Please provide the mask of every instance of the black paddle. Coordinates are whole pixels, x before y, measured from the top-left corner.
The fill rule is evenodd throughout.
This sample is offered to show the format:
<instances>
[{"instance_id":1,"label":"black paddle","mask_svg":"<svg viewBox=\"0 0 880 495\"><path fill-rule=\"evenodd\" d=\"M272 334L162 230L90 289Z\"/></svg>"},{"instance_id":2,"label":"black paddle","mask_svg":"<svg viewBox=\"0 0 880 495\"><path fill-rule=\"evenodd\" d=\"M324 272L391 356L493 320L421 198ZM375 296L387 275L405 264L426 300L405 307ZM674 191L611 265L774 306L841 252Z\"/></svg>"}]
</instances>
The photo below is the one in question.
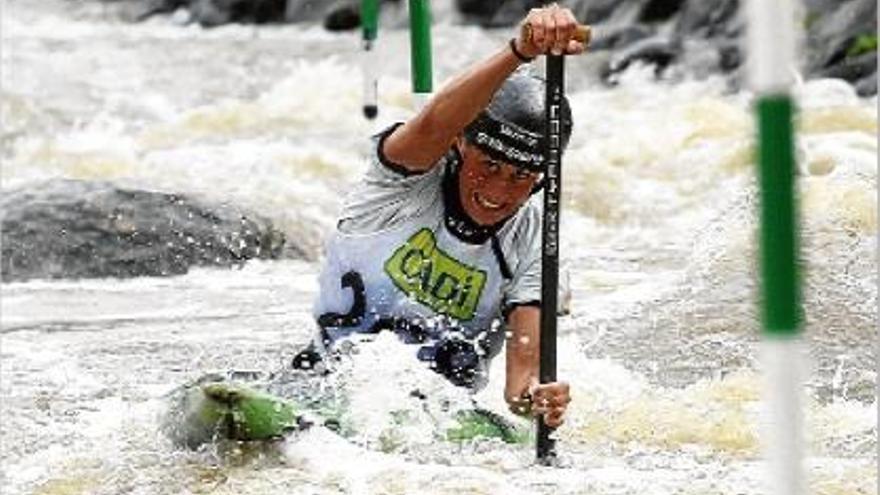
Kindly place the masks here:
<instances>
[{"instance_id":1,"label":"black paddle","mask_svg":"<svg viewBox=\"0 0 880 495\"><path fill-rule=\"evenodd\" d=\"M547 55L545 111L545 150L544 155L546 166L545 178L542 242L542 304L540 322L540 359L539 380L542 384L556 382L557 305L559 274L559 225L561 182L561 106L564 93L564 55ZM544 423L542 414L538 418L538 430L536 447L538 463L549 465L555 456L555 441L551 436L553 430Z\"/></svg>"},{"instance_id":2,"label":"black paddle","mask_svg":"<svg viewBox=\"0 0 880 495\"><path fill-rule=\"evenodd\" d=\"M564 55L556 55L548 54L546 58L545 139L544 159L547 166L544 181L544 201L542 243L542 303L540 325L540 357L539 380L542 384L556 382L557 307L559 276L559 233L561 181L562 135L561 107L564 96ZM552 464L556 456L555 441L551 436L554 430L546 425L541 414L538 418L538 430L536 446L537 459L539 463L546 465ZM592 34L589 26L579 26L576 37L588 46Z\"/></svg>"}]
</instances>

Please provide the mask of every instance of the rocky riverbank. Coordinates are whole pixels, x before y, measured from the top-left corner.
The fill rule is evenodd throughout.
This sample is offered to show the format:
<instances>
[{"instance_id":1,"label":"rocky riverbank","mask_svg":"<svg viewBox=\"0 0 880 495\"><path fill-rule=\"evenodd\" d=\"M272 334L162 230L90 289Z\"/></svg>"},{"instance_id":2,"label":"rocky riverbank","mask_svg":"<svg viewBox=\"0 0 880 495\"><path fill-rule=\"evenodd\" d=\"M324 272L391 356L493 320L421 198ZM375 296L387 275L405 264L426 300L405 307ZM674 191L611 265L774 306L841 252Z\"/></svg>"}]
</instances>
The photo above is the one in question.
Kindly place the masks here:
<instances>
[{"instance_id":1,"label":"rocky riverbank","mask_svg":"<svg viewBox=\"0 0 880 495\"><path fill-rule=\"evenodd\" d=\"M599 76L613 85L616 75L636 62L654 65L659 77L672 66L697 75L719 72L729 73L732 84L738 87L745 55L742 50L744 29L743 0L567 0L560 3L572 9L580 20L599 27L593 50L608 52L607 60L599 70ZM852 83L861 96L876 95L877 3L873 0L805 0L798 18L803 28L804 53L801 71L806 78L840 78ZM352 0L319 1L315 0L121 0L128 5L129 19L143 19L160 13L172 13L177 22L213 26L233 22L321 22L330 30L355 29L359 24L359 2ZM478 24L487 27L510 26L520 20L529 9L542 3L534 0L455 0L458 22ZM383 4L399 4L400 0L383 0Z\"/></svg>"}]
</instances>

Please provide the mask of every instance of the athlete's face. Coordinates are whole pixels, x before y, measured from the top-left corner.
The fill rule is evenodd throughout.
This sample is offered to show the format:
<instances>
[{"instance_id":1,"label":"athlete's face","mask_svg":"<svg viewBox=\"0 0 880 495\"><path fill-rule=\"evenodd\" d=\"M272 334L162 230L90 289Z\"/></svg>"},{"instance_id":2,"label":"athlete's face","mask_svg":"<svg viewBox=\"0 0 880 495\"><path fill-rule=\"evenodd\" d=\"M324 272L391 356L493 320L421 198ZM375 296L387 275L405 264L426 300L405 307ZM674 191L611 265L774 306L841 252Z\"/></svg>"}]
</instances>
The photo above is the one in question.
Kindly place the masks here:
<instances>
[{"instance_id":1,"label":"athlete's face","mask_svg":"<svg viewBox=\"0 0 880 495\"><path fill-rule=\"evenodd\" d=\"M458 144L463 160L460 173L459 190L461 203L466 213L477 224L486 226L494 224L513 214L528 198L539 177L537 173L528 171L494 159L485 154L478 148L468 143L463 139L458 139Z\"/></svg>"}]
</instances>

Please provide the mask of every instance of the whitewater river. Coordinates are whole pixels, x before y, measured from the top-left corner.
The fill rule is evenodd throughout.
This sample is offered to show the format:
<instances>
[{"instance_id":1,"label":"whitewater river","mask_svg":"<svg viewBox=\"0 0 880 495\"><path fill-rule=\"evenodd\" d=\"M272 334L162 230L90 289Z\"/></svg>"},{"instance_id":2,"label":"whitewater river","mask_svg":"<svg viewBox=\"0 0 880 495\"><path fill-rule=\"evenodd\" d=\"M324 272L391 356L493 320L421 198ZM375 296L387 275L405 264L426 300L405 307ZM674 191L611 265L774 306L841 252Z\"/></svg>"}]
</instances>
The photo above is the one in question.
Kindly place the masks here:
<instances>
[{"instance_id":1,"label":"whitewater river","mask_svg":"<svg viewBox=\"0 0 880 495\"><path fill-rule=\"evenodd\" d=\"M212 370L281 370L314 331L310 315L323 235L331 229L343 196L363 171L368 134L413 112L408 93L408 37L402 30L381 33L380 118L373 124L361 118L358 34L329 34L316 26L224 27L208 31L158 18L139 25L122 24L95 3L10 0L2 12L2 150L4 191L53 177L108 181L131 188L186 194L246 207L273 220L311 259L252 262L240 270L198 269L179 277L21 282L2 285L2 491L13 494L646 494L747 495L763 493L759 345L753 256L755 196L749 92L730 91L720 78L653 81L650 69L633 67L612 90L587 77L587 67L601 62L601 53L568 61L568 78L576 128L564 164L563 257L572 289L571 314L560 319L559 376L571 382L574 399L568 421L559 432L560 467L535 467L532 448L484 441L460 445L437 439L453 408L469 399L428 372L389 335L359 349L325 382L308 384L317 395L345 400L353 433L344 438L318 426L267 448L212 447L195 452L175 448L159 429L165 393ZM811 493L818 495L876 494L876 258L877 98L859 99L843 81L823 80L798 83L805 304L805 466ZM434 39L437 81L503 44L509 34L456 25L441 1ZM502 414L503 358L494 362L489 385L475 399ZM427 394L427 401L409 395L415 387Z\"/></svg>"}]
</instances>

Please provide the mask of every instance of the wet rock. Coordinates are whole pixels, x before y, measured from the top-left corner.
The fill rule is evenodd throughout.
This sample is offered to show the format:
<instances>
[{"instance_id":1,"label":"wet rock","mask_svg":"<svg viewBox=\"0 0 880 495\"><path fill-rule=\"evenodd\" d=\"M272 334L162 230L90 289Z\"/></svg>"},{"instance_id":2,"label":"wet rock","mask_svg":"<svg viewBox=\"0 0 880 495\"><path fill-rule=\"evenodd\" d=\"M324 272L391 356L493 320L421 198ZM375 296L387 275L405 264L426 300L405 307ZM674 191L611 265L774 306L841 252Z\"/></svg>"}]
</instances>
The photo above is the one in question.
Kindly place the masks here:
<instances>
[{"instance_id":1,"label":"wet rock","mask_svg":"<svg viewBox=\"0 0 880 495\"><path fill-rule=\"evenodd\" d=\"M189 7L190 15L190 19L197 22L201 25L207 27L214 27L228 23L234 20L232 12L223 8L212 0L196 0L191 2Z\"/></svg>"},{"instance_id":2,"label":"wet rock","mask_svg":"<svg viewBox=\"0 0 880 495\"><path fill-rule=\"evenodd\" d=\"M286 20L286 7L288 0L239 0L230 3L235 7L232 11L234 16L239 20L261 24L262 23L282 22Z\"/></svg>"},{"instance_id":3,"label":"wet rock","mask_svg":"<svg viewBox=\"0 0 880 495\"><path fill-rule=\"evenodd\" d=\"M357 0L338 0L331 2L318 2L310 0L289 0L286 16L286 20L290 22L304 22L315 21L323 19L323 27L330 31L341 31L354 30L361 26L361 2ZM380 0L380 5L398 4L401 0Z\"/></svg>"},{"instance_id":4,"label":"wet rock","mask_svg":"<svg viewBox=\"0 0 880 495\"><path fill-rule=\"evenodd\" d=\"M856 82L855 87L856 91L859 96L865 97L875 95L877 94L877 74L875 69L873 74L860 80Z\"/></svg>"},{"instance_id":5,"label":"wet rock","mask_svg":"<svg viewBox=\"0 0 880 495\"><path fill-rule=\"evenodd\" d=\"M344 31L357 29L361 24L361 17L359 7L353 4L340 5L340 6L325 16L323 24L324 28L330 31Z\"/></svg>"},{"instance_id":6,"label":"wet rock","mask_svg":"<svg viewBox=\"0 0 880 495\"><path fill-rule=\"evenodd\" d=\"M466 22L471 23L483 24L489 22L503 4L504 0L456 0L456 7L463 16Z\"/></svg>"},{"instance_id":7,"label":"wet rock","mask_svg":"<svg viewBox=\"0 0 880 495\"><path fill-rule=\"evenodd\" d=\"M591 50L610 50L620 47L624 47L653 36L656 32L656 28L642 24L636 24L623 26L619 28L605 30L600 37L596 38L591 44Z\"/></svg>"},{"instance_id":8,"label":"wet rock","mask_svg":"<svg viewBox=\"0 0 880 495\"><path fill-rule=\"evenodd\" d=\"M842 4L838 2L833 6L827 6L821 3L808 12L806 20L807 28L807 75L812 76L818 75L841 74L833 77L843 77L852 83L865 77L864 70L877 70L875 61L873 69L869 69L869 65L863 56L867 53L859 53L859 39L876 39L877 0L849 0ZM866 50L870 54L875 54L877 48Z\"/></svg>"},{"instance_id":9,"label":"wet rock","mask_svg":"<svg viewBox=\"0 0 880 495\"><path fill-rule=\"evenodd\" d=\"M305 22L321 22L326 21L329 16L345 16L353 14L357 14L357 25L360 25L360 2L356 0L288 0L285 16L285 21L294 23Z\"/></svg>"},{"instance_id":10,"label":"wet rock","mask_svg":"<svg viewBox=\"0 0 880 495\"><path fill-rule=\"evenodd\" d=\"M466 23L478 24L485 27L512 26L521 20L531 8L540 7L542 2L534 0L456 0L456 7Z\"/></svg>"},{"instance_id":11,"label":"wet rock","mask_svg":"<svg viewBox=\"0 0 880 495\"><path fill-rule=\"evenodd\" d=\"M280 22L285 20L285 15L287 0L146 0L129 9L129 13L123 16L137 20L143 20L153 15L167 13L174 13L185 11L187 15L182 14L176 14L175 22L185 17L187 22L196 22L205 27L212 27L233 22L250 23L261 23Z\"/></svg>"},{"instance_id":12,"label":"wet rock","mask_svg":"<svg viewBox=\"0 0 880 495\"><path fill-rule=\"evenodd\" d=\"M716 72L735 73L741 65L743 58L740 47L743 41L740 36L744 33L743 3L738 0L686 0L681 6L677 17L674 22L673 38L678 40L678 45L682 46L688 42L694 45L700 45L700 49L678 54L676 60L686 61L685 67L700 78Z\"/></svg>"},{"instance_id":13,"label":"wet rock","mask_svg":"<svg viewBox=\"0 0 880 495\"><path fill-rule=\"evenodd\" d=\"M256 23L280 22L285 20L285 16L287 0L190 0L189 6L193 19L206 27L213 27L231 22Z\"/></svg>"},{"instance_id":14,"label":"wet rock","mask_svg":"<svg viewBox=\"0 0 880 495\"><path fill-rule=\"evenodd\" d=\"M354 0L330 2L315 0L145 0L132 10L136 13L125 16L137 20L143 20L155 14L171 13L184 8L189 14L189 21L196 22L205 27L213 27L229 23L258 23L256 24L283 22L317 21L322 19L326 13L338 7L341 3L354 4Z\"/></svg>"},{"instance_id":15,"label":"wet rock","mask_svg":"<svg viewBox=\"0 0 880 495\"><path fill-rule=\"evenodd\" d=\"M137 22L142 21L156 14L171 13L181 8L185 9L189 2L188 0L146 0L141 2L127 2L121 9L120 15L122 19Z\"/></svg>"},{"instance_id":16,"label":"wet rock","mask_svg":"<svg viewBox=\"0 0 880 495\"><path fill-rule=\"evenodd\" d=\"M593 51L610 50L617 66L604 66L604 74L616 73L635 59L653 63L662 68L665 63L688 62L682 68L697 67L699 75L721 70L735 80L747 55L741 49L745 28L743 0L562 0L560 4L571 9L580 22L598 25L592 47ZM804 0L803 26L807 30L805 77L842 77L854 84L864 80L859 91L871 91L870 76L875 70L863 55L867 40L876 43L877 0ZM170 13L185 8L191 14L187 19L209 26L230 22L322 22L328 30L349 30L360 26L360 2L356 0L126 0L141 4L139 19L159 12ZM546 3L539 0L455 0L454 4L466 23L474 23L489 27L513 26L531 10ZM708 40L711 54L702 51L669 53L670 48L683 46L688 40ZM672 23L672 32L666 35L676 41L659 50L657 42L649 42L663 23ZM400 0L382 0L382 3L400 3ZM695 53L700 60L688 60ZM707 67L707 61L716 61Z\"/></svg>"},{"instance_id":17,"label":"wet rock","mask_svg":"<svg viewBox=\"0 0 880 495\"><path fill-rule=\"evenodd\" d=\"M737 37L742 31L743 23L739 0L692 0L685 3L677 20L675 29L676 35L683 38L688 37L710 38L723 37L730 38Z\"/></svg>"},{"instance_id":18,"label":"wet rock","mask_svg":"<svg viewBox=\"0 0 880 495\"><path fill-rule=\"evenodd\" d=\"M601 75L604 80L613 82L614 75L625 70L635 62L641 62L655 66L655 72L659 77L663 70L676 60L681 51L680 43L676 40L660 37L655 37L637 42L631 46L615 53L608 62Z\"/></svg>"},{"instance_id":19,"label":"wet rock","mask_svg":"<svg viewBox=\"0 0 880 495\"><path fill-rule=\"evenodd\" d=\"M639 21L645 23L662 22L668 20L677 15L684 4L686 0L649 0L642 8L639 17Z\"/></svg>"},{"instance_id":20,"label":"wet rock","mask_svg":"<svg viewBox=\"0 0 880 495\"><path fill-rule=\"evenodd\" d=\"M599 24L612 18L618 9L625 6L636 2L641 3L642 0L629 1L611 0L571 0L569 1L560 3L571 9L576 18L582 23L593 24Z\"/></svg>"},{"instance_id":21,"label":"wet rock","mask_svg":"<svg viewBox=\"0 0 880 495\"><path fill-rule=\"evenodd\" d=\"M876 53L871 52L856 56L846 57L842 60L826 68L816 71L815 75L826 78L838 78L853 82L858 81L876 73L877 65L877 60Z\"/></svg>"},{"instance_id":22,"label":"wet rock","mask_svg":"<svg viewBox=\"0 0 880 495\"><path fill-rule=\"evenodd\" d=\"M719 59L719 67L726 72L730 72L739 68L744 60L741 49L741 44L735 41L721 42L718 47Z\"/></svg>"},{"instance_id":23,"label":"wet rock","mask_svg":"<svg viewBox=\"0 0 880 495\"><path fill-rule=\"evenodd\" d=\"M540 7L546 3L539 0L456 0L456 8L464 17L465 22L477 24L487 27L512 26L519 22L527 14L530 9ZM609 19L620 6L634 2L623 2L619 0L570 0L558 2L564 6L571 9L575 16L581 23L596 24ZM639 2L644 0L635 0Z\"/></svg>"},{"instance_id":24,"label":"wet rock","mask_svg":"<svg viewBox=\"0 0 880 495\"><path fill-rule=\"evenodd\" d=\"M251 259L270 259L285 256L302 256L302 251L293 246L285 247L285 237L266 220L230 205L214 205L181 195L121 188L112 184L58 179L3 193L2 256L0 271L3 281L15 281L39 278L69 278L163 276L186 273L193 266L239 266Z\"/></svg>"}]
</instances>

